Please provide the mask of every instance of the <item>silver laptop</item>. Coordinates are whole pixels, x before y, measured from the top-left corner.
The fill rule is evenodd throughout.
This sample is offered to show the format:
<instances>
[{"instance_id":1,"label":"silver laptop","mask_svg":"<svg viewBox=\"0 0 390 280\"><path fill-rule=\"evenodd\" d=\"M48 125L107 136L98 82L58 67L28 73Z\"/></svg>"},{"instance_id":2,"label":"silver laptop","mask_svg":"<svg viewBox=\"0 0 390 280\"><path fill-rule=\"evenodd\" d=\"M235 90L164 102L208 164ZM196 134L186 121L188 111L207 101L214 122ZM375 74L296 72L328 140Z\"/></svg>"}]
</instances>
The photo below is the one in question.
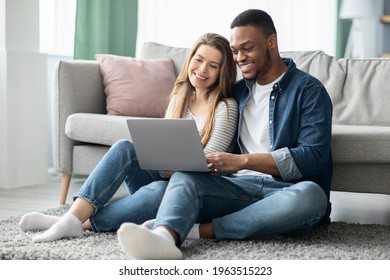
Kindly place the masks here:
<instances>
[{"instance_id":1,"label":"silver laptop","mask_svg":"<svg viewBox=\"0 0 390 280\"><path fill-rule=\"evenodd\" d=\"M128 119L127 123L136 154L141 168L147 170L184 171L208 172L209 171L203 150L200 137L194 120L186 119L141 118Z\"/></svg>"}]
</instances>

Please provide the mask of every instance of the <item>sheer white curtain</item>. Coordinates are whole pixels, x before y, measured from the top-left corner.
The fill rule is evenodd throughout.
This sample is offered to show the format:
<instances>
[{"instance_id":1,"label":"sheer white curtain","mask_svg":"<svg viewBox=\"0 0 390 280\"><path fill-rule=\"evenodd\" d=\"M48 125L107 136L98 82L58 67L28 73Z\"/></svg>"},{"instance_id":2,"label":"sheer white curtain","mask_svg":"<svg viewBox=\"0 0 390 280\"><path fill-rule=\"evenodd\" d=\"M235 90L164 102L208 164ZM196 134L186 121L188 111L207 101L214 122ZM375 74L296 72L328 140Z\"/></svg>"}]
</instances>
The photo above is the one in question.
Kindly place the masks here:
<instances>
[{"instance_id":1,"label":"sheer white curtain","mask_svg":"<svg viewBox=\"0 0 390 280\"><path fill-rule=\"evenodd\" d=\"M256 8L264 10L270 14L274 21L278 34L280 52L282 51L322 50L331 55L335 55L337 4L336 0L247 0L200 0L194 1L172 0L139 0L138 29L138 50L145 41L152 41L176 47L191 47L195 40L202 34L206 32L214 32L223 35L229 39L230 35L230 24L236 15L247 9Z\"/></svg>"},{"instance_id":2,"label":"sheer white curtain","mask_svg":"<svg viewBox=\"0 0 390 280\"><path fill-rule=\"evenodd\" d=\"M278 34L280 51L307 50L322 50L331 55L335 55L336 27L336 12L337 0L211 0L199 0L195 1L179 0L138 0L139 11L138 18L138 50L142 43L148 41L153 41L177 47L191 47L195 40L202 34L206 32L214 32L222 34L229 39L230 35L230 23L238 13L250 8L257 8L265 10L273 17ZM40 0L40 19L41 51L50 53L73 56L74 32L76 5L76 0Z\"/></svg>"},{"instance_id":3,"label":"sheer white curtain","mask_svg":"<svg viewBox=\"0 0 390 280\"><path fill-rule=\"evenodd\" d=\"M77 0L40 0L40 6L39 10L40 16L40 51L46 53L53 55L60 55L73 56L75 22L76 8Z\"/></svg>"}]
</instances>

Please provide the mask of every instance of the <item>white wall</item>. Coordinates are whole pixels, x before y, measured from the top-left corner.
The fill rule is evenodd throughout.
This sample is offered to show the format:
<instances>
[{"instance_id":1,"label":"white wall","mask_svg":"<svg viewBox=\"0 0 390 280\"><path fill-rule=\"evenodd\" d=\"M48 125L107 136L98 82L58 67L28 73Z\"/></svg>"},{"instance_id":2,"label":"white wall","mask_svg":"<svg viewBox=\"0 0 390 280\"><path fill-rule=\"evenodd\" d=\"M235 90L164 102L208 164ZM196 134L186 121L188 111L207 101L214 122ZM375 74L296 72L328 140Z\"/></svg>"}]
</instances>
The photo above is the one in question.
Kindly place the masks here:
<instances>
[{"instance_id":1,"label":"white wall","mask_svg":"<svg viewBox=\"0 0 390 280\"><path fill-rule=\"evenodd\" d=\"M46 56L39 53L39 0L0 0L0 13L2 20L0 34L0 91L0 175L0 188L12 188L43 183L47 181L47 112L46 103L47 99L46 82Z\"/></svg>"}]
</instances>

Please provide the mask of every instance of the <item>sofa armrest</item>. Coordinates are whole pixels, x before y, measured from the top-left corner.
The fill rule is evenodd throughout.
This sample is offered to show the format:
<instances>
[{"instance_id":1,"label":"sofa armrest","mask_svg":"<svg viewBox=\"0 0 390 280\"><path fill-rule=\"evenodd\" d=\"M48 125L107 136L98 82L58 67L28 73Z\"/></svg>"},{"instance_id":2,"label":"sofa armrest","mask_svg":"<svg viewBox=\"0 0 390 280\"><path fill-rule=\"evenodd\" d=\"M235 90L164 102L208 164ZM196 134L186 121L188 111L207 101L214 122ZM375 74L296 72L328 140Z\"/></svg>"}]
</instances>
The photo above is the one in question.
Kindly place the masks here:
<instances>
[{"instance_id":1,"label":"sofa armrest","mask_svg":"<svg viewBox=\"0 0 390 280\"><path fill-rule=\"evenodd\" d=\"M52 94L52 129L53 159L54 167L58 172L65 173L72 173L72 160L73 146L77 143L65 136L65 126L68 116L75 113L98 113L102 114L106 113L106 97L104 93L104 88L99 66L98 62L92 61L74 60L76 61L60 61L56 66L53 73Z\"/></svg>"}]
</instances>

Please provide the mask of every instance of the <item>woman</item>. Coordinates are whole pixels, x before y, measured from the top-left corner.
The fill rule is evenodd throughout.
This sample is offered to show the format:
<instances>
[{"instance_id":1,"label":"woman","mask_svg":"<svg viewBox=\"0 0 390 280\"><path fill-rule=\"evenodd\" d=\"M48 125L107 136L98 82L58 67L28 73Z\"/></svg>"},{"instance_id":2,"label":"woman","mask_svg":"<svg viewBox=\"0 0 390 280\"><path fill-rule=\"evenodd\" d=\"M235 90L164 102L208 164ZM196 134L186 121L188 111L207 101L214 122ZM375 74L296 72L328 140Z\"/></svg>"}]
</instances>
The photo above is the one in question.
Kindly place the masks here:
<instances>
[{"instance_id":1,"label":"woman","mask_svg":"<svg viewBox=\"0 0 390 280\"><path fill-rule=\"evenodd\" d=\"M69 237L81 237L84 230L92 230L96 232L116 231L122 223L129 222L140 224L155 217L170 176L170 172L145 170L140 169L132 143L126 140L119 140L109 150L100 162L91 173L81 188L74 196L74 201L67 213L61 217L47 215L37 212L28 213L21 218L20 227L23 231L36 230L48 230L32 238L34 242L43 242L56 240ZM227 151L235 135L237 122L237 103L229 97L236 78L236 67L228 41L223 37L217 34L207 33L200 37L191 50L175 83L165 117L170 118L189 118L195 120L200 134L205 154L220 151ZM130 195L108 204L107 204L124 181L128 189Z\"/></svg>"}]
</instances>

